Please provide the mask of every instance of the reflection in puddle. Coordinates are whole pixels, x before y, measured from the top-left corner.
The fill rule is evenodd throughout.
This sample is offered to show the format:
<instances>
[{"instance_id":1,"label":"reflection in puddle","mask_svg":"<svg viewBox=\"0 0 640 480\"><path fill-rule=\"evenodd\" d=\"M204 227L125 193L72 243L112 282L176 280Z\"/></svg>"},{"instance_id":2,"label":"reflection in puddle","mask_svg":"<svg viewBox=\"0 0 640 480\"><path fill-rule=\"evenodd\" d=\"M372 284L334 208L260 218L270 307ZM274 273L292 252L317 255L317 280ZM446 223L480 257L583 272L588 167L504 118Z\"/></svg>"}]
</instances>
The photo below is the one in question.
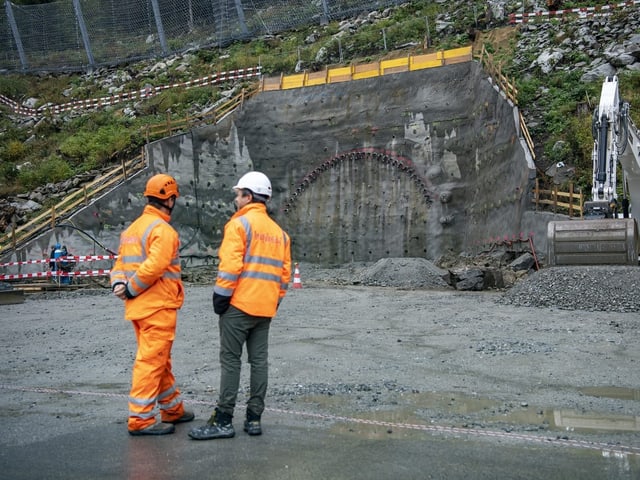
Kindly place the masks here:
<instances>
[{"instance_id":1,"label":"reflection in puddle","mask_svg":"<svg viewBox=\"0 0 640 480\"><path fill-rule=\"evenodd\" d=\"M557 427L564 427L571 430L586 430L635 432L640 431L640 417L616 415L601 415L593 413L589 414L582 413L570 410L554 410L554 422Z\"/></svg>"},{"instance_id":2,"label":"reflection in puddle","mask_svg":"<svg viewBox=\"0 0 640 480\"><path fill-rule=\"evenodd\" d=\"M621 387L587 387L578 390L584 394L590 396L611 398L627 400L640 400L640 389L633 389Z\"/></svg>"},{"instance_id":3,"label":"reflection in puddle","mask_svg":"<svg viewBox=\"0 0 640 480\"><path fill-rule=\"evenodd\" d=\"M494 428L509 431L509 426L521 425L528 431L640 432L640 417L579 411L567 409L545 409L515 402L501 404L497 401L478 397L469 397L453 393L427 392L429 393L402 393L378 406L367 402L366 406L353 405L353 400L340 395L327 396L317 395L304 397L304 401L315 404L320 408L341 417L351 417L359 419L358 423L348 422L339 422L332 427L341 433L355 433L370 439L387 437L392 432L395 438L420 435L419 431L409 429L395 428L405 424L420 425L435 425L471 428ZM601 389L597 388L581 390L586 394L622 399L639 399L640 391L610 387ZM463 417L451 420L450 414ZM368 425L366 421L377 422ZM387 422L391 425L380 425Z\"/></svg>"}]
</instances>

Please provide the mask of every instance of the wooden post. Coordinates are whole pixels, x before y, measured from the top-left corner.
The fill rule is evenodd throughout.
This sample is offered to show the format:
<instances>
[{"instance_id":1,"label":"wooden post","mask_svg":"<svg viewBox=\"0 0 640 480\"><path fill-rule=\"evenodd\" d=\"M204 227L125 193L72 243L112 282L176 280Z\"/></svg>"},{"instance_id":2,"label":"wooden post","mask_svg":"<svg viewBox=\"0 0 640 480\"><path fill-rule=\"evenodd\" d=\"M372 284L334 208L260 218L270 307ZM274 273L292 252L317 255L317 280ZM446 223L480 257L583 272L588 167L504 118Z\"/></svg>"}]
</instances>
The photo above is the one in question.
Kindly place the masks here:
<instances>
[{"instance_id":1,"label":"wooden post","mask_svg":"<svg viewBox=\"0 0 640 480\"><path fill-rule=\"evenodd\" d=\"M583 218L584 206L584 196L582 190L580 190L580 216L581 220Z\"/></svg>"},{"instance_id":2,"label":"wooden post","mask_svg":"<svg viewBox=\"0 0 640 480\"><path fill-rule=\"evenodd\" d=\"M126 165L124 158L121 159L121 163L123 174L124 180L127 180L127 176Z\"/></svg>"},{"instance_id":3,"label":"wooden post","mask_svg":"<svg viewBox=\"0 0 640 480\"><path fill-rule=\"evenodd\" d=\"M53 207L51 207L51 227L52 229L55 228L56 219L56 215L55 206Z\"/></svg>"},{"instance_id":4,"label":"wooden post","mask_svg":"<svg viewBox=\"0 0 640 480\"><path fill-rule=\"evenodd\" d=\"M554 185L553 192L553 208L554 214L557 213L557 205L558 189L557 185Z\"/></svg>"},{"instance_id":5,"label":"wooden post","mask_svg":"<svg viewBox=\"0 0 640 480\"><path fill-rule=\"evenodd\" d=\"M14 250L15 250L17 246L16 235L16 217L17 216L13 215L12 220L12 245Z\"/></svg>"},{"instance_id":6,"label":"wooden post","mask_svg":"<svg viewBox=\"0 0 640 480\"><path fill-rule=\"evenodd\" d=\"M83 185L83 187L84 201L85 205L88 205L89 201L88 193L87 190L86 185Z\"/></svg>"},{"instance_id":7,"label":"wooden post","mask_svg":"<svg viewBox=\"0 0 640 480\"><path fill-rule=\"evenodd\" d=\"M537 177L535 180L535 190L534 188L535 196L535 205L536 211L538 211L539 205L539 194L540 196L539 187L539 180Z\"/></svg>"},{"instance_id":8,"label":"wooden post","mask_svg":"<svg viewBox=\"0 0 640 480\"><path fill-rule=\"evenodd\" d=\"M570 197L569 204L569 216L572 217L573 217L573 205L574 195L573 186L573 182L571 182L569 188L569 199Z\"/></svg>"}]
</instances>

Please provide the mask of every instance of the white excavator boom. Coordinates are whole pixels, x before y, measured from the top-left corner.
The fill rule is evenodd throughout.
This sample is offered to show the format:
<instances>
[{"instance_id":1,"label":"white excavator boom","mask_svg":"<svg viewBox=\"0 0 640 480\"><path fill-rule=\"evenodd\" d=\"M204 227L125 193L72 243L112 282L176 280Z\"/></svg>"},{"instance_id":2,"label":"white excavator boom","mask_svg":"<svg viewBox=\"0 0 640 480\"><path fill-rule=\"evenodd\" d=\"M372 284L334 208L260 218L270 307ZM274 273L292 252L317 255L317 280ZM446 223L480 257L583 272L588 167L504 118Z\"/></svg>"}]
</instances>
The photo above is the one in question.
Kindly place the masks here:
<instances>
[{"instance_id":1,"label":"white excavator boom","mask_svg":"<svg viewBox=\"0 0 640 480\"><path fill-rule=\"evenodd\" d=\"M549 265L569 265L618 264L638 265L640 246L637 221L633 216L633 205L640 213L640 134L629 116L629 104L620 100L617 75L605 78L598 107L594 112L592 129L594 140L592 156L593 168L593 179L591 199L584 204L583 219L549 222L547 233L548 261ZM621 166L623 196L619 198L617 180L617 166Z\"/></svg>"}]
</instances>

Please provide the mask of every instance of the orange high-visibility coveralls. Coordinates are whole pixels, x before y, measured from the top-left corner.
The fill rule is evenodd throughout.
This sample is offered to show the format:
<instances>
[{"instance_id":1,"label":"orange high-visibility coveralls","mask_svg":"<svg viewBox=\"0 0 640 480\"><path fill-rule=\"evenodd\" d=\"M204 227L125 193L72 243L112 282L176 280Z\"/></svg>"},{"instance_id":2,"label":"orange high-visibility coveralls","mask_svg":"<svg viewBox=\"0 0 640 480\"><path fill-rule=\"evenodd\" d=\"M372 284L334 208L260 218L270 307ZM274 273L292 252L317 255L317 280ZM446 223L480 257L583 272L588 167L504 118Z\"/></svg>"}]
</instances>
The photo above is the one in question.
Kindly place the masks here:
<instances>
[{"instance_id":1,"label":"orange high-visibility coveralls","mask_svg":"<svg viewBox=\"0 0 640 480\"><path fill-rule=\"evenodd\" d=\"M230 304L249 315L271 318L275 316L278 305L286 294L291 275L290 239L286 233L268 216L265 205L261 203L250 203L235 213L225 227L223 241L219 249L220 262L214 292L220 295L231 297Z\"/></svg>"},{"instance_id":2,"label":"orange high-visibility coveralls","mask_svg":"<svg viewBox=\"0 0 640 480\"><path fill-rule=\"evenodd\" d=\"M185 410L172 372L171 351L176 329L177 311L183 304L184 296L178 250L179 246L179 235L169 224L170 217L152 205L147 205L142 214L121 235L118 256L110 276L112 288L119 283L126 284L128 297L125 301L125 318L132 322L138 346L132 374L132 383L129 398L128 430L140 430L155 423L156 405L160 408L162 421L169 422L180 418Z\"/></svg>"}]
</instances>

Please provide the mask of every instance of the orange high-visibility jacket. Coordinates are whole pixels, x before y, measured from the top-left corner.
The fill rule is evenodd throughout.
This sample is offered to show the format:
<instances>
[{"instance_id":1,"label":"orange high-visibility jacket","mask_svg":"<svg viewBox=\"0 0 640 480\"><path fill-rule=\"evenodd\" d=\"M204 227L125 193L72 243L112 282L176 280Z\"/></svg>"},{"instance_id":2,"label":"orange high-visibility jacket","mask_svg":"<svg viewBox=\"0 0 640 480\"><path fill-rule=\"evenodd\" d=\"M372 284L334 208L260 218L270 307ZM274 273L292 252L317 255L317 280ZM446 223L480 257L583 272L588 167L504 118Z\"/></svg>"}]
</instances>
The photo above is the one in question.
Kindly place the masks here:
<instances>
[{"instance_id":1,"label":"orange high-visibility jacket","mask_svg":"<svg viewBox=\"0 0 640 480\"><path fill-rule=\"evenodd\" d=\"M112 289L118 283L125 283L129 294L132 298L125 299L125 319L136 320L149 317L159 310L180 308L184 300L184 292L181 280L181 270L179 256L179 236L175 229L168 224L171 217L152 205L146 205L141 216L137 219L121 234L118 256L110 275Z\"/></svg>"},{"instance_id":2,"label":"orange high-visibility jacket","mask_svg":"<svg viewBox=\"0 0 640 480\"><path fill-rule=\"evenodd\" d=\"M275 315L279 301L285 296L291 276L290 238L268 215L264 203L250 203L235 213L225 226L223 240L219 249L220 260L214 292L220 295L231 297L230 304L249 315L271 318Z\"/></svg>"}]
</instances>

